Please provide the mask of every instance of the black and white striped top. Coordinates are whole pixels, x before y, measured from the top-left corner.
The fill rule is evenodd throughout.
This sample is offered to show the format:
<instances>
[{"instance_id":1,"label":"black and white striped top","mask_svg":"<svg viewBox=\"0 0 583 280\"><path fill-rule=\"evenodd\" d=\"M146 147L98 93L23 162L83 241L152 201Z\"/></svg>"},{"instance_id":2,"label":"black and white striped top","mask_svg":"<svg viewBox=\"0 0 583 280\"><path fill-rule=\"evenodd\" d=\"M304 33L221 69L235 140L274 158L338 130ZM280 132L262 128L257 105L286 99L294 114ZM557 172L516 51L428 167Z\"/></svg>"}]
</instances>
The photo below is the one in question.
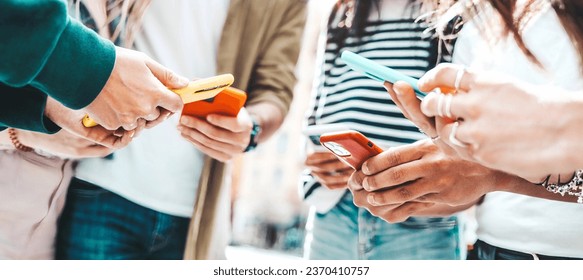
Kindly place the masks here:
<instances>
[{"instance_id":1,"label":"black and white striped top","mask_svg":"<svg viewBox=\"0 0 583 280\"><path fill-rule=\"evenodd\" d=\"M344 48L339 50L337 44L330 42L326 43L320 78L313 94L307 118L307 126L339 123L364 134L380 146L384 148L410 143L425 138L415 125L405 118L398 107L394 104L389 95L380 83L358 72L353 71L340 59L340 55L343 50L350 50L367 58L416 78L421 77L425 72L434 67L438 59L437 40L422 32L428 27L421 23L417 23L412 19L373 21L367 24L362 38L358 39L351 37L347 38ZM304 195L306 199L320 185L312 178L306 174L304 182Z\"/></svg>"}]
</instances>

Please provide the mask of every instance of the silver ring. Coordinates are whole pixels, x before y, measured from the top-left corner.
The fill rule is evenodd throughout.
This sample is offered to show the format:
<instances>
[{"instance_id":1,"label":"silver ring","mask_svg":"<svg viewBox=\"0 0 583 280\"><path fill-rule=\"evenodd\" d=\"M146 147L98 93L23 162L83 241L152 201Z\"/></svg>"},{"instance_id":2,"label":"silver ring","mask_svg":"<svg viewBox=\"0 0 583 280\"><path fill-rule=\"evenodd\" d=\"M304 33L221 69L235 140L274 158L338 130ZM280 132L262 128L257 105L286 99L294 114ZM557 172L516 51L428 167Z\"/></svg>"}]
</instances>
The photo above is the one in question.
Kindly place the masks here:
<instances>
[{"instance_id":1,"label":"silver ring","mask_svg":"<svg viewBox=\"0 0 583 280\"><path fill-rule=\"evenodd\" d=\"M460 67L462 68L459 68L457 73L456 76L454 83L455 92L457 92L459 89L461 85L461 81L466 71L465 72L465 67Z\"/></svg>"},{"instance_id":2,"label":"silver ring","mask_svg":"<svg viewBox=\"0 0 583 280\"><path fill-rule=\"evenodd\" d=\"M457 121L453 123L453 126L449 136L449 141L453 144L460 147L465 148L469 147L468 146L468 144L466 144L458 140L455 135L459 126L459 122Z\"/></svg>"},{"instance_id":3,"label":"silver ring","mask_svg":"<svg viewBox=\"0 0 583 280\"><path fill-rule=\"evenodd\" d=\"M445 98L445 114L449 119L453 119L453 116L451 112L451 105L453 97L451 94L447 94Z\"/></svg>"},{"instance_id":4,"label":"silver ring","mask_svg":"<svg viewBox=\"0 0 583 280\"><path fill-rule=\"evenodd\" d=\"M444 95L440 93L438 98L437 111L439 117L443 117L444 115L443 111L443 107Z\"/></svg>"}]
</instances>

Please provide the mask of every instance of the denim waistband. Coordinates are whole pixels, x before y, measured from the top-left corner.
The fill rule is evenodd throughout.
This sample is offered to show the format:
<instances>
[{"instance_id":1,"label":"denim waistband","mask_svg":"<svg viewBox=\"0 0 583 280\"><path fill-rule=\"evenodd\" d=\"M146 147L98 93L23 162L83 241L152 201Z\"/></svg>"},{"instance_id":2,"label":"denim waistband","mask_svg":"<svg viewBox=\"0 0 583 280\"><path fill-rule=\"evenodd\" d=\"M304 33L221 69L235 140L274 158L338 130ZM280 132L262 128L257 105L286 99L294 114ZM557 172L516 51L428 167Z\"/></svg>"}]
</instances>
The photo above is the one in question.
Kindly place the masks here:
<instances>
[{"instance_id":1,"label":"denim waistband","mask_svg":"<svg viewBox=\"0 0 583 280\"><path fill-rule=\"evenodd\" d=\"M494 246L485 242L479 239L474 245L474 250L477 255L477 259L482 260L581 260L581 258L574 258L557 256L541 255L543 254L521 252L502 248Z\"/></svg>"}]
</instances>

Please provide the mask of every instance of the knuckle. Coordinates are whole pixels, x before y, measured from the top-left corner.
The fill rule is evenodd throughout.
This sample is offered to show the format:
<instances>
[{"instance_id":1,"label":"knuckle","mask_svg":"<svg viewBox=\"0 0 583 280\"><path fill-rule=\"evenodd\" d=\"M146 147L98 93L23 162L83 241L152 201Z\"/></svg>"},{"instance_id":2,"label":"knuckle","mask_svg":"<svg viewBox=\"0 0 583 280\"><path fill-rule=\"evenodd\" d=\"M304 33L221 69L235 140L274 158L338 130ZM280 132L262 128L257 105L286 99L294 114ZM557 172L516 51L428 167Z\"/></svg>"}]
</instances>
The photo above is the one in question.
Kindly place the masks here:
<instances>
[{"instance_id":1,"label":"knuckle","mask_svg":"<svg viewBox=\"0 0 583 280\"><path fill-rule=\"evenodd\" d=\"M392 181L396 182L400 182L405 176L405 172L401 169L394 169L389 172L390 178Z\"/></svg>"},{"instance_id":2,"label":"knuckle","mask_svg":"<svg viewBox=\"0 0 583 280\"><path fill-rule=\"evenodd\" d=\"M394 152L387 153L386 157L385 158L385 162L388 166L392 166L396 165L400 162L401 158L401 157L400 153L396 152L392 151Z\"/></svg>"},{"instance_id":3,"label":"knuckle","mask_svg":"<svg viewBox=\"0 0 583 280\"><path fill-rule=\"evenodd\" d=\"M409 200L412 196L412 192L406 187L400 187L397 191L398 196L403 200Z\"/></svg>"}]
</instances>

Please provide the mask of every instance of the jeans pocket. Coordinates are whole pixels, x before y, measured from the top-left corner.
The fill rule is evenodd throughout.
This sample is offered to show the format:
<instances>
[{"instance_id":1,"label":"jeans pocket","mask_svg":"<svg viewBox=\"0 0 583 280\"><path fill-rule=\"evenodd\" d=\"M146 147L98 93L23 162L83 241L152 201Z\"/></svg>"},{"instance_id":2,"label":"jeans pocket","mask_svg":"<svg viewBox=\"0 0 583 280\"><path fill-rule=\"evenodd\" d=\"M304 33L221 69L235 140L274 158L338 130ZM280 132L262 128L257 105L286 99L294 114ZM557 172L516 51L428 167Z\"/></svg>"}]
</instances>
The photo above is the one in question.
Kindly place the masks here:
<instances>
[{"instance_id":1,"label":"jeans pocket","mask_svg":"<svg viewBox=\"0 0 583 280\"><path fill-rule=\"evenodd\" d=\"M446 228L450 229L455 227L457 224L457 217L453 216L448 217L411 217L405 221L399 224L404 227L418 229L441 228Z\"/></svg>"},{"instance_id":2,"label":"jeans pocket","mask_svg":"<svg viewBox=\"0 0 583 280\"><path fill-rule=\"evenodd\" d=\"M109 193L109 191L96 185L80 180L76 178L73 178L69 190L69 195L82 198L82 197L89 198L96 197L105 194Z\"/></svg>"}]
</instances>

